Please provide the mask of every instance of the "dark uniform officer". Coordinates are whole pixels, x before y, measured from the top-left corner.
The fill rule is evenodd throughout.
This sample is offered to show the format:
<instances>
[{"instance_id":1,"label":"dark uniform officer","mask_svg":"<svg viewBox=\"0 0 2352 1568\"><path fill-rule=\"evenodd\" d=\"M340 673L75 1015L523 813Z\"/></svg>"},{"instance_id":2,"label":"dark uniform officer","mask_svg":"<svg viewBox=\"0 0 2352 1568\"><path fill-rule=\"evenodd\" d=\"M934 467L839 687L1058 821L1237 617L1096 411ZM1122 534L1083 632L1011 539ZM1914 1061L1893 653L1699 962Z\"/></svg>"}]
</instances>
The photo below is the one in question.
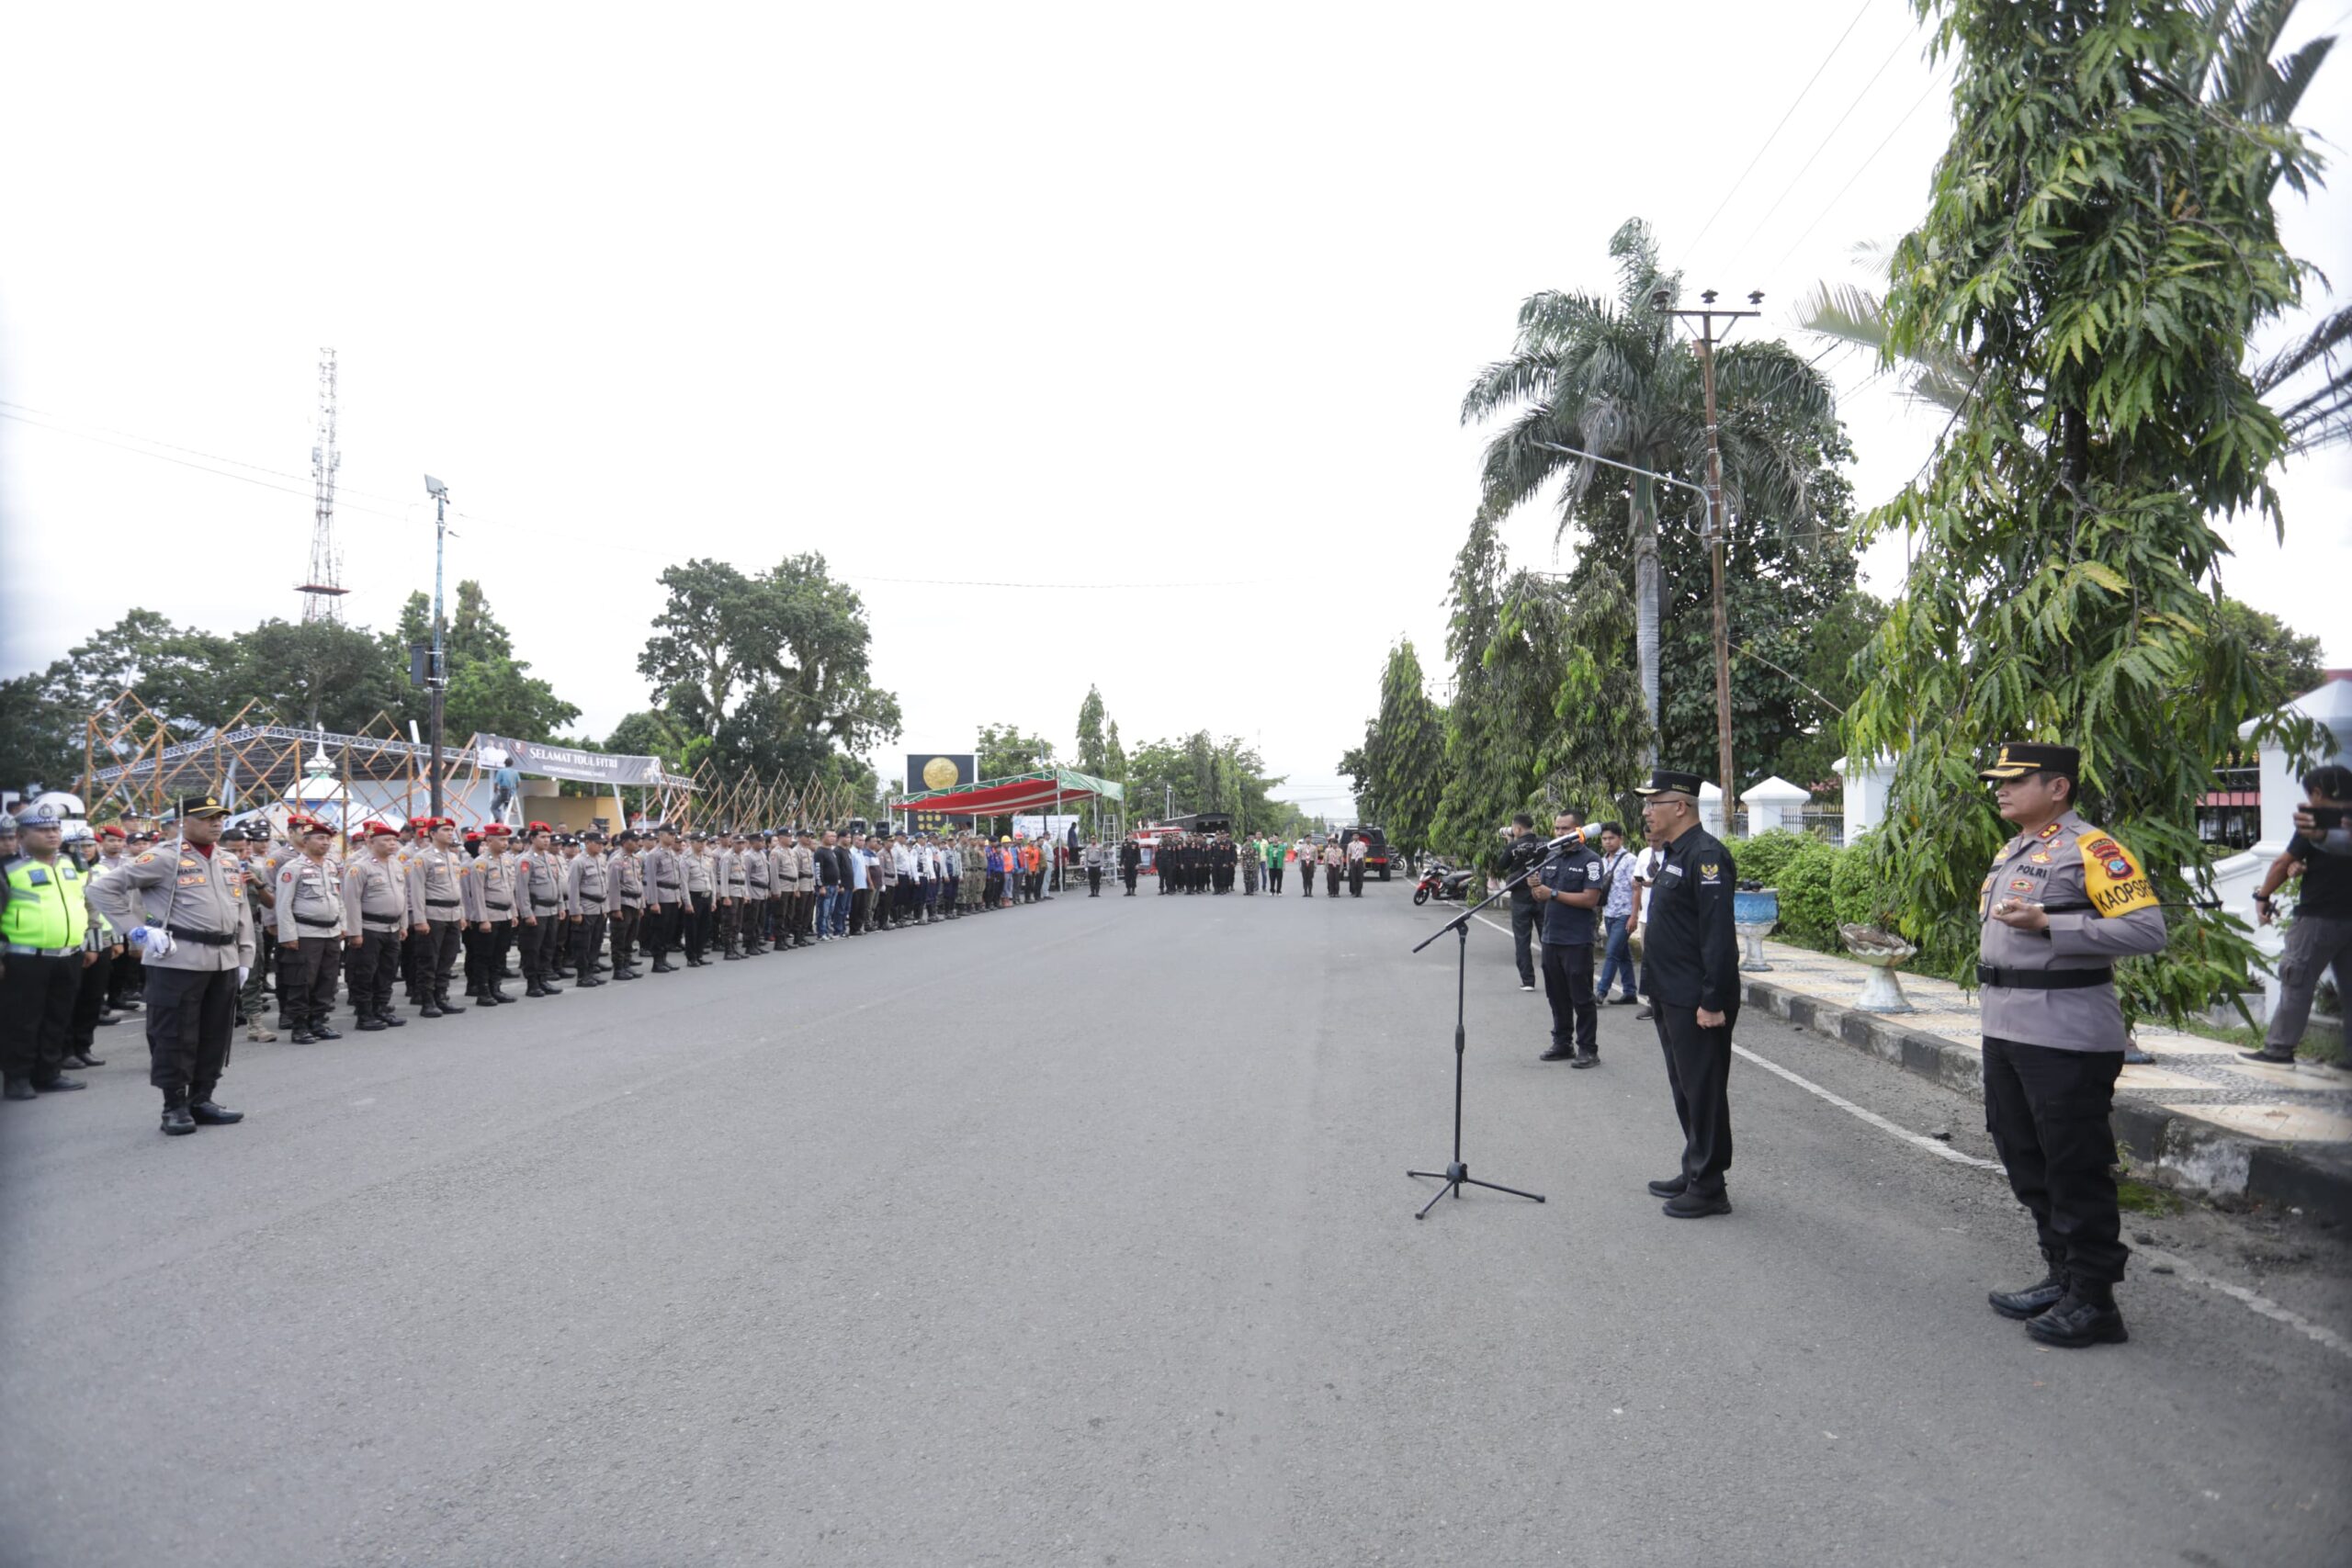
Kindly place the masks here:
<instances>
[{"instance_id":1,"label":"dark uniform officer","mask_svg":"<svg viewBox=\"0 0 2352 1568\"><path fill-rule=\"evenodd\" d=\"M1142 860L1142 849L1137 841L1129 837L1122 845L1119 853L1120 873L1125 887L1125 896L1134 897L1136 893Z\"/></svg>"},{"instance_id":2,"label":"dark uniform officer","mask_svg":"<svg viewBox=\"0 0 2352 1568\"><path fill-rule=\"evenodd\" d=\"M1578 835L1574 842L1553 852L1531 882L1543 914L1542 965L1546 997L1553 1017L1550 1048L1538 1058L1546 1061L1568 1060L1577 1069L1598 1066L1597 1006L1593 984L1597 911L1605 891L1606 876L1600 859ZM1562 835L1577 830L1573 818L1561 818L1555 826Z\"/></svg>"},{"instance_id":3,"label":"dark uniform officer","mask_svg":"<svg viewBox=\"0 0 2352 1568\"><path fill-rule=\"evenodd\" d=\"M174 941L169 952L146 958L144 997L152 1063L151 1080L164 1094L163 1131L175 1135L240 1121L243 1113L217 1105L211 1098L228 1061L241 971L255 960L254 932L242 891L225 855L215 854L225 808L210 795L180 799L181 840L145 850L128 867L93 883L90 906L128 940L140 930L166 931Z\"/></svg>"},{"instance_id":4,"label":"dark uniform officer","mask_svg":"<svg viewBox=\"0 0 2352 1568\"><path fill-rule=\"evenodd\" d=\"M1638 793L1645 797L1645 816L1664 846L1650 897L1643 980L1668 1067L1677 1113L1687 1139L1680 1173L1648 1186L1668 1200L1663 1211L1671 1217L1701 1217L1732 1212L1724 1179L1734 1153L1727 1095L1733 1032L1741 1001L1733 908L1736 867L1725 846L1700 825L1697 810L1702 780L1694 773L1660 769Z\"/></svg>"},{"instance_id":5,"label":"dark uniform officer","mask_svg":"<svg viewBox=\"0 0 2352 1568\"><path fill-rule=\"evenodd\" d=\"M1980 891L1980 981L1986 1122L2015 1193L2033 1216L2049 1274L2034 1286L1990 1294L1990 1305L2045 1344L2072 1348L2129 1337L2112 1295L2129 1253L2121 1240L2109 1110L2126 1044L2125 1024L2113 983L2116 958L2161 951L2167 931L2150 880L2132 853L2074 811L2080 761L2075 747L2011 742L1980 775L1994 785L2000 815L2019 830L1998 852Z\"/></svg>"}]
</instances>

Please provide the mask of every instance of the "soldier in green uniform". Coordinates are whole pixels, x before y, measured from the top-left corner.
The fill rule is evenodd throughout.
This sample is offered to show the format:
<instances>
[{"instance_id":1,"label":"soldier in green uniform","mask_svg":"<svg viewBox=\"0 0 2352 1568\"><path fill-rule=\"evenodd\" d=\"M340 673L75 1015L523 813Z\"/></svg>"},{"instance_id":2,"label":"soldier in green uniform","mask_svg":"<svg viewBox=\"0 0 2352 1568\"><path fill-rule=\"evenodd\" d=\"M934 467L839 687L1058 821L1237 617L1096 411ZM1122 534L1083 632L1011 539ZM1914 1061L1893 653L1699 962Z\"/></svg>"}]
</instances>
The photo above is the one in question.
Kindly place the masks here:
<instances>
[{"instance_id":1,"label":"soldier in green uniform","mask_svg":"<svg viewBox=\"0 0 2352 1568\"><path fill-rule=\"evenodd\" d=\"M2112 1295L2129 1255L2121 1236L2109 1111L2126 1045L2125 1024L2114 985L2114 961L2163 949L2167 931L2148 876L2130 852L2075 811L2081 759L2075 747L2011 742L1982 773L2015 835L2001 848L1980 891L1982 1017L1986 1124L2015 1193L2034 1218L2048 1271L2036 1285L1990 1293L1989 1304L2046 1345L2075 1348L2129 1337Z\"/></svg>"}]
</instances>

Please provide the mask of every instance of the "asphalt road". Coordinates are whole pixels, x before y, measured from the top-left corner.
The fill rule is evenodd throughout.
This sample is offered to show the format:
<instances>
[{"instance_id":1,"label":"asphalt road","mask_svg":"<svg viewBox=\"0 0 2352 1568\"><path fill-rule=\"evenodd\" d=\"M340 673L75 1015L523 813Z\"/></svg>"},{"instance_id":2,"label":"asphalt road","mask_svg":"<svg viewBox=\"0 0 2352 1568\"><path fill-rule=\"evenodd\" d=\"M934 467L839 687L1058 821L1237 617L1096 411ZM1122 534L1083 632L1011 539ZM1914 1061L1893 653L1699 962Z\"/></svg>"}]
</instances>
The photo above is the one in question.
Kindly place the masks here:
<instances>
[{"instance_id":1,"label":"asphalt road","mask_svg":"<svg viewBox=\"0 0 2352 1568\"><path fill-rule=\"evenodd\" d=\"M2140 1269L2123 1291L2129 1347L2051 1353L1983 1306L1986 1288L2031 1276L2030 1230L1996 1177L1935 1158L1778 1076L1736 1066L1733 1217L1669 1222L1641 1183L1673 1169L1679 1145L1655 1037L1624 1009L1605 1009L1600 1071L1541 1064L1544 1003L1515 989L1504 938L1477 927L1470 946L1468 1149L1473 1173L1550 1195L1542 1206L1481 1192L1412 1221L1426 1187L1403 1174L1448 1156L1453 952L1406 953L1430 919L1398 883L1348 899L1081 898L310 1047L239 1045L221 1098L251 1112L244 1125L162 1138L135 1026L106 1031L90 1092L0 1108L0 1560L12 1564L2342 1564L2351 1540L2352 1359L2211 1289ZM2164 1245L2344 1333L2352 1324L2340 1232L2191 1214L2162 1222ZM1893 1122L1984 1151L1971 1104L1761 1018L1742 1022L1743 1044Z\"/></svg>"}]
</instances>

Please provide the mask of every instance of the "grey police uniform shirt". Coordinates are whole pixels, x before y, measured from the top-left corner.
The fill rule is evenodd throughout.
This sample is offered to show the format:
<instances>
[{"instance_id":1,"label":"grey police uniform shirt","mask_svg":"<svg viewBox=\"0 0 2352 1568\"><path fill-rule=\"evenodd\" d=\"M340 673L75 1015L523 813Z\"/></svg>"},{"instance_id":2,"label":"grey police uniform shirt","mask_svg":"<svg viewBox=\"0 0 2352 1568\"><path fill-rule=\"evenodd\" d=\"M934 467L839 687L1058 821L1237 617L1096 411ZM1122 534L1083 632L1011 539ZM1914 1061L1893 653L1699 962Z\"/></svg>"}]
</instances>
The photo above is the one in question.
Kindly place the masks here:
<instances>
[{"instance_id":1,"label":"grey police uniform shirt","mask_svg":"<svg viewBox=\"0 0 2352 1568\"><path fill-rule=\"evenodd\" d=\"M803 894L812 893L817 886L814 849L807 845L796 845L794 852L794 871L796 890Z\"/></svg>"},{"instance_id":2,"label":"grey police uniform shirt","mask_svg":"<svg viewBox=\"0 0 2352 1568\"><path fill-rule=\"evenodd\" d=\"M2108 968L2119 958L2154 953L2165 946L2166 927L2142 866L2111 837L2071 810L2039 833L2016 835L2000 850L1980 891L1980 964L2005 970L2056 971ZM2121 1052L2127 1031L2113 985L2052 990L1985 984L1980 999L1982 1031L1987 1037L2071 1051ZM2048 933L2021 931L1991 918L1991 908L2010 897L2045 907Z\"/></svg>"},{"instance_id":3,"label":"grey police uniform shirt","mask_svg":"<svg viewBox=\"0 0 2352 1568\"><path fill-rule=\"evenodd\" d=\"M136 926L168 927L221 934L234 939L221 947L180 939L162 957L145 956L151 967L204 972L250 967L255 954L254 926L246 911L243 886L232 857L218 849L208 858L176 840L155 846L92 884L86 898L123 938Z\"/></svg>"},{"instance_id":4,"label":"grey police uniform shirt","mask_svg":"<svg viewBox=\"0 0 2352 1568\"><path fill-rule=\"evenodd\" d=\"M763 849L754 847L745 851L740 858L749 898L763 900L768 897L771 871L769 857Z\"/></svg>"},{"instance_id":5,"label":"grey police uniform shirt","mask_svg":"<svg viewBox=\"0 0 2352 1568\"><path fill-rule=\"evenodd\" d=\"M712 861L699 851L690 851L682 857L682 872L685 893L689 896L712 894L715 886L715 867Z\"/></svg>"},{"instance_id":6,"label":"grey police uniform shirt","mask_svg":"<svg viewBox=\"0 0 2352 1568\"><path fill-rule=\"evenodd\" d=\"M563 911L562 867L560 853L551 848L543 852L535 849L526 852L516 869L518 895L517 916L549 920Z\"/></svg>"},{"instance_id":7,"label":"grey police uniform shirt","mask_svg":"<svg viewBox=\"0 0 2352 1568\"><path fill-rule=\"evenodd\" d=\"M356 858L345 870L342 881L345 936L366 932L398 933L414 921L408 904L407 879L395 858L380 860L371 853Z\"/></svg>"},{"instance_id":8,"label":"grey police uniform shirt","mask_svg":"<svg viewBox=\"0 0 2352 1568\"><path fill-rule=\"evenodd\" d=\"M621 852L607 856L606 865L612 890L612 908L618 910L636 911L643 909L646 900L642 861L639 853Z\"/></svg>"},{"instance_id":9,"label":"grey police uniform shirt","mask_svg":"<svg viewBox=\"0 0 2352 1568\"><path fill-rule=\"evenodd\" d=\"M507 853L484 850L467 880L467 917L477 922L511 922L517 919L514 860Z\"/></svg>"},{"instance_id":10,"label":"grey police uniform shirt","mask_svg":"<svg viewBox=\"0 0 2352 1568\"><path fill-rule=\"evenodd\" d=\"M792 890L791 885L794 863L794 858L788 849L779 846L774 846L764 852L770 866L770 885L772 895L778 897L788 895Z\"/></svg>"},{"instance_id":11,"label":"grey police uniform shirt","mask_svg":"<svg viewBox=\"0 0 2352 1568\"><path fill-rule=\"evenodd\" d=\"M275 933L281 943L300 940L337 939L346 934L340 870L326 857L314 862L307 856L298 856L281 865L274 881L276 896Z\"/></svg>"},{"instance_id":12,"label":"grey police uniform shirt","mask_svg":"<svg viewBox=\"0 0 2352 1568\"><path fill-rule=\"evenodd\" d=\"M657 845L644 856L648 897L656 905L676 905L683 901L684 894L681 854L667 848Z\"/></svg>"},{"instance_id":13,"label":"grey police uniform shirt","mask_svg":"<svg viewBox=\"0 0 2352 1568\"><path fill-rule=\"evenodd\" d=\"M571 863L567 878L567 903L573 913L585 918L598 917L606 913L611 895L605 859L583 852Z\"/></svg>"},{"instance_id":14,"label":"grey police uniform shirt","mask_svg":"<svg viewBox=\"0 0 2352 1568\"><path fill-rule=\"evenodd\" d=\"M460 850L444 850L429 844L411 854L408 864L408 893L413 922L459 921L465 918L463 886L460 879L467 872L466 857Z\"/></svg>"},{"instance_id":15,"label":"grey police uniform shirt","mask_svg":"<svg viewBox=\"0 0 2352 1568\"><path fill-rule=\"evenodd\" d=\"M724 897L740 901L747 897L749 888L747 857L743 852L730 849L721 852L719 863L719 886Z\"/></svg>"}]
</instances>

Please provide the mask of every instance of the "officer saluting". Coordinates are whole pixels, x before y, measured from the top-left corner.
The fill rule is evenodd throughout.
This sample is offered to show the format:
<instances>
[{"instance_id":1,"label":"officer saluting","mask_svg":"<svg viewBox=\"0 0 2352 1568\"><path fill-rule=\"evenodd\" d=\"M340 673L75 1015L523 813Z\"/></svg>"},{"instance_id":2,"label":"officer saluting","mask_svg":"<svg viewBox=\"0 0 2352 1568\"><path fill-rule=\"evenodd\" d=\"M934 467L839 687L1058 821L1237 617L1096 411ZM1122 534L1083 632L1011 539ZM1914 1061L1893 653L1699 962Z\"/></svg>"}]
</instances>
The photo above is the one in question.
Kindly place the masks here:
<instances>
[{"instance_id":1,"label":"officer saluting","mask_svg":"<svg viewBox=\"0 0 2352 1568\"><path fill-rule=\"evenodd\" d=\"M2011 742L1979 775L1992 784L2000 816L2018 830L1996 856L1980 892L1982 1018L1986 1122L2015 1193L2034 1217L2049 1273L2038 1284L1989 1295L1990 1305L2044 1344L2074 1348L2128 1338L2112 1291L2124 1273L2109 1113L2126 1044L2125 1024L2113 984L2115 958L2161 951L2167 931L2149 878L2132 855L2074 810L2080 763L2076 748Z\"/></svg>"},{"instance_id":2,"label":"officer saluting","mask_svg":"<svg viewBox=\"0 0 2352 1568\"><path fill-rule=\"evenodd\" d=\"M1702 781L1694 773L1660 769L1637 793L1645 797L1644 817L1664 847L1649 907L1643 982L1667 1062L1675 1107L1687 1141L1680 1173L1648 1184L1652 1192L1668 1199L1663 1213L1671 1217L1701 1217L1731 1213L1724 1179L1734 1152L1727 1096L1733 1032L1741 1002L1732 895L1736 884L1736 865L1722 842L1699 825L1698 798Z\"/></svg>"},{"instance_id":3,"label":"officer saluting","mask_svg":"<svg viewBox=\"0 0 2352 1568\"><path fill-rule=\"evenodd\" d=\"M152 1081L164 1093L163 1132L178 1134L240 1121L243 1113L224 1109L210 1100L228 1059L240 973L255 960L254 937L239 883L232 877L228 857L215 854L226 809L210 795L179 799L180 841L147 849L122 870L91 883L90 903L115 931L136 940L140 931L169 933L170 947L160 953L146 941L145 997Z\"/></svg>"}]
</instances>

